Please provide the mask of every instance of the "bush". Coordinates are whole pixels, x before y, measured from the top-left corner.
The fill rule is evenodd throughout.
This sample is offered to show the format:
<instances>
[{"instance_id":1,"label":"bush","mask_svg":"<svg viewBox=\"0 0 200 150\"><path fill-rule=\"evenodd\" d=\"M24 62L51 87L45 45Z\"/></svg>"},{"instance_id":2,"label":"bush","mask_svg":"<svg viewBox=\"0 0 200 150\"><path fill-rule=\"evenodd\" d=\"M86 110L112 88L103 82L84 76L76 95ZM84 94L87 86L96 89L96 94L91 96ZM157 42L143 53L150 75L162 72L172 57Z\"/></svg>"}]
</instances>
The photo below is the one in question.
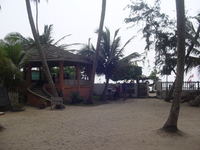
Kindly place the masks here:
<instances>
[{"instance_id":1,"label":"bush","mask_svg":"<svg viewBox=\"0 0 200 150\"><path fill-rule=\"evenodd\" d=\"M83 102L83 98L81 97L79 92L75 91L72 91L70 96L72 104L73 103L74 104Z\"/></svg>"}]
</instances>

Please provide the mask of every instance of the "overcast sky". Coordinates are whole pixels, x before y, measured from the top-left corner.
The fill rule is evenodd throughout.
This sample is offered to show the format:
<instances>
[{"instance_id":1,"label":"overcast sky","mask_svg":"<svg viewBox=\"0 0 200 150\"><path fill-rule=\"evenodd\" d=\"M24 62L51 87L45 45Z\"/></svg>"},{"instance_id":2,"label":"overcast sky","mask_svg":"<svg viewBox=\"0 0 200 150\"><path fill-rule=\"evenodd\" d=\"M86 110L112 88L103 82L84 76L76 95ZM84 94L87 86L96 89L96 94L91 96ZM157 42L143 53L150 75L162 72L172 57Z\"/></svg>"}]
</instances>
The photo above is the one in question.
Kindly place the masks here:
<instances>
[{"instance_id":1,"label":"overcast sky","mask_svg":"<svg viewBox=\"0 0 200 150\"><path fill-rule=\"evenodd\" d=\"M92 42L95 46L97 35L93 32L98 28L99 24L101 10L101 6L102 0L48 0L48 2L45 0L41 0L41 2L39 5L39 30L41 35L45 25L53 24L53 38L57 40L66 35L71 34L71 36L65 39L62 43L87 43L88 39L92 37ZM13 32L20 32L23 36L28 37L28 36L32 37L32 35L29 23L26 9L25 0L0 0L1 9L0 12L0 39L3 39L8 33ZM113 33L116 29L121 28L119 35L122 39L122 46L131 36L136 35L136 31L134 29L130 29L126 30L127 26L124 22L124 18L128 17L129 11L123 9L131 2L128 0L107 0L106 14L105 21L104 25L111 30L111 34L113 37ZM134 39L125 51L126 56L127 55L133 52L137 52L142 53L144 50L145 43L141 40L141 36L138 35L138 37ZM162 0L162 10L166 13L175 19L175 0ZM200 12L199 0L185 0L186 9L188 10L190 15L195 15ZM152 68L147 69L148 64L143 71L148 76ZM35 18L35 5L36 4L32 3L32 10ZM145 0L149 2L154 0ZM155 60L151 59L151 63ZM152 58L154 57L152 54Z\"/></svg>"}]
</instances>

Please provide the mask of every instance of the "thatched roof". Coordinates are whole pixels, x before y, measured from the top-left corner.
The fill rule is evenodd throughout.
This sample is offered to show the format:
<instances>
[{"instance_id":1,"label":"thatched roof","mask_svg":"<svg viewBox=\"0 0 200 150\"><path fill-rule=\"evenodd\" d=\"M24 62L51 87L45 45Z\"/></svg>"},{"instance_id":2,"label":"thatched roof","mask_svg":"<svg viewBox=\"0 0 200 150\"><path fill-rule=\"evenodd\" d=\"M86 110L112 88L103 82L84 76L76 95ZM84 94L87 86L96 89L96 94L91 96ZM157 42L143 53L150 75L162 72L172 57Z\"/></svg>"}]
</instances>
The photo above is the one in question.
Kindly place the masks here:
<instances>
[{"instance_id":1,"label":"thatched roof","mask_svg":"<svg viewBox=\"0 0 200 150\"><path fill-rule=\"evenodd\" d=\"M42 46L44 51L44 52L47 62L62 61L73 62L77 62L87 64L91 64L93 63L86 58L82 56L71 53L69 51L61 49L53 45L47 44L49 45L44 45ZM35 50L31 50L29 53L29 62L40 62L41 60L41 59L38 52Z\"/></svg>"}]
</instances>

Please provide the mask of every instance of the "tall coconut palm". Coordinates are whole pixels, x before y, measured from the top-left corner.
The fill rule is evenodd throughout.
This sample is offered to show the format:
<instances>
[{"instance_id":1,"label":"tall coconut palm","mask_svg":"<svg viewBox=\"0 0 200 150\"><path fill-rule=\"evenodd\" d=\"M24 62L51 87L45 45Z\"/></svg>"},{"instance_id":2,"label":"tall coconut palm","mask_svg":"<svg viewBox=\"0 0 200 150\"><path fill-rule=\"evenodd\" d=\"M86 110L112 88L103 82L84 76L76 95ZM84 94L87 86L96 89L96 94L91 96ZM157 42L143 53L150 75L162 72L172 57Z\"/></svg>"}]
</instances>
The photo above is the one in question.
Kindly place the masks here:
<instances>
[{"instance_id":1,"label":"tall coconut palm","mask_svg":"<svg viewBox=\"0 0 200 150\"><path fill-rule=\"evenodd\" d=\"M133 38L133 37L126 42L123 47L120 47L121 37L118 37L118 35L119 29L115 31L114 37L112 41L110 34L110 30L107 28L105 28L105 31L103 31L102 35L98 61L97 66L96 73L99 75L105 75L106 82L104 90L100 99L103 100L105 100L105 96L107 89L109 81L111 77L115 72L121 68L123 68L131 64L129 62L134 58L138 58L140 55L137 53L133 53L126 57L122 57L124 56L123 53L125 47L130 43ZM94 56L94 55L96 51L93 46L88 46L87 48L83 49L80 53L88 57ZM86 49L89 48L91 49Z\"/></svg>"},{"instance_id":2,"label":"tall coconut palm","mask_svg":"<svg viewBox=\"0 0 200 150\"><path fill-rule=\"evenodd\" d=\"M129 66L130 65L130 61L134 58L138 58L139 56L139 54L137 53L133 53L128 56L123 58L123 52L125 47L130 43L133 38L133 37L126 42L122 48L120 48L121 37L118 37L118 35L119 29L115 31L114 37L113 40L111 40L110 33L109 29L107 27L103 33L101 47L100 52L99 63L97 69L97 74L104 74L105 76L106 82L105 87L102 94L100 99L103 100L105 100L105 95L108 87L109 81L111 77L117 70L121 68L125 68L125 66Z\"/></svg>"},{"instance_id":3,"label":"tall coconut palm","mask_svg":"<svg viewBox=\"0 0 200 150\"><path fill-rule=\"evenodd\" d=\"M42 61L42 63L44 67L46 73L47 79L51 89L53 96L58 97L58 95L55 88L50 72L45 56L40 42L38 34L35 27L34 22L32 15L31 6L30 7L30 2L29 0L25 0L26 4L27 10L29 21L31 28L32 32L36 45L38 51Z\"/></svg>"},{"instance_id":4,"label":"tall coconut palm","mask_svg":"<svg viewBox=\"0 0 200 150\"><path fill-rule=\"evenodd\" d=\"M94 103L93 100L93 90L95 77L95 73L97 68L97 64L99 55L100 47L101 40L103 29L105 16L106 8L106 0L102 0L102 6L101 15L99 27L98 38L97 37L96 52L94 56L93 63L93 65L91 79L91 85L90 94L88 99L88 103L94 104L92 103Z\"/></svg>"},{"instance_id":5,"label":"tall coconut palm","mask_svg":"<svg viewBox=\"0 0 200 150\"><path fill-rule=\"evenodd\" d=\"M180 109L180 105L182 88L184 71L185 57L185 11L184 0L176 0L176 4L177 20L177 37L178 47L177 51L178 55L177 62L177 71L175 87L174 96L169 116L166 122L163 127L164 130L170 132L177 132L178 130L178 126L177 128L179 113Z\"/></svg>"}]
</instances>

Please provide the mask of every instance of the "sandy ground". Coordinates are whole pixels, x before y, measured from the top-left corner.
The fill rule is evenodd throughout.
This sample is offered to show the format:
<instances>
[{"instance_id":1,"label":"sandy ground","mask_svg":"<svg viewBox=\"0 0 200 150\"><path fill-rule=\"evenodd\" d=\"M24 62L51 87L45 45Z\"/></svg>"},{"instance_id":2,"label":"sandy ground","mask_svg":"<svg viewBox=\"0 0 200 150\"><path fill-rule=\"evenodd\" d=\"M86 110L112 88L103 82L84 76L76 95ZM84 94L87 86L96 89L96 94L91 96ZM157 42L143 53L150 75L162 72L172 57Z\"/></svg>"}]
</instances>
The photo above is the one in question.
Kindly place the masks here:
<instances>
[{"instance_id":1,"label":"sandy ground","mask_svg":"<svg viewBox=\"0 0 200 150\"><path fill-rule=\"evenodd\" d=\"M33 107L25 107L26 110L22 112L7 112L3 115L0 116L0 122L6 129L0 132L0 150L200 150L200 107L192 107L185 103L181 104L181 111L179 117L178 128L184 133L181 135L167 134L157 130L162 127L168 116L171 103L164 102L162 99L155 99L151 98L149 99L129 99L124 102L122 100L116 101L112 101L108 104L87 107L79 106L68 106L63 110L51 110L50 107L41 110Z\"/></svg>"}]
</instances>

